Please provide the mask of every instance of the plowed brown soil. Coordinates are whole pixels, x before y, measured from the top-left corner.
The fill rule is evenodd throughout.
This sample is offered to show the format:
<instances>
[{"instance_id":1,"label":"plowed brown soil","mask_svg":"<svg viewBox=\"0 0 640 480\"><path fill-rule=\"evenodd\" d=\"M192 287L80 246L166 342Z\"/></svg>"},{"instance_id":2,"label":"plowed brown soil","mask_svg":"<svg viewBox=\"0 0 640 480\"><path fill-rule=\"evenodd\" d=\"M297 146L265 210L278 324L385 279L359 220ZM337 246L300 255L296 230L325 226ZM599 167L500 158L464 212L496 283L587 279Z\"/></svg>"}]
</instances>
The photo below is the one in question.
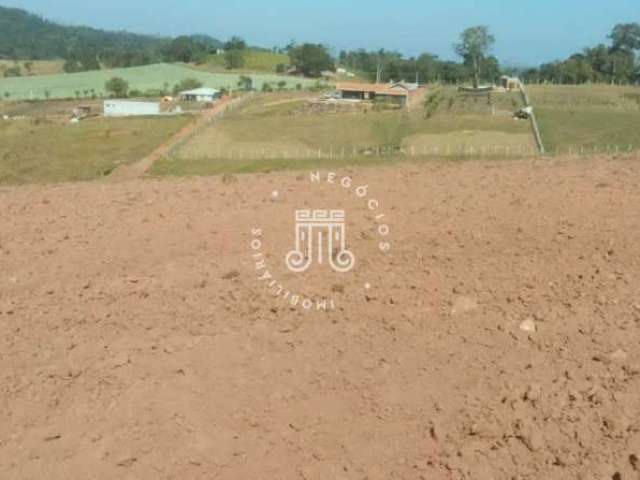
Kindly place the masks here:
<instances>
[{"instance_id":1,"label":"plowed brown soil","mask_svg":"<svg viewBox=\"0 0 640 480\"><path fill-rule=\"evenodd\" d=\"M378 198L391 230L392 251L385 255L377 250L374 219L354 193L326 183L313 185L306 174L277 174L228 177L72 184L0 189L0 479L360 479L546 479L638 479L640 466L640 191L640 165L631 159L599 159L450 163L343 171ZM281 256L293 247L293 210L337 207L347 210L347 241L359 261L353 272L336 275L317 265L304 275L287 272ZM263 228L264 251L274 275L304 295L334 296L337 310L305 312L274 297L258 279L250 245L254 227Z\"/></svg>"}]
</instances>

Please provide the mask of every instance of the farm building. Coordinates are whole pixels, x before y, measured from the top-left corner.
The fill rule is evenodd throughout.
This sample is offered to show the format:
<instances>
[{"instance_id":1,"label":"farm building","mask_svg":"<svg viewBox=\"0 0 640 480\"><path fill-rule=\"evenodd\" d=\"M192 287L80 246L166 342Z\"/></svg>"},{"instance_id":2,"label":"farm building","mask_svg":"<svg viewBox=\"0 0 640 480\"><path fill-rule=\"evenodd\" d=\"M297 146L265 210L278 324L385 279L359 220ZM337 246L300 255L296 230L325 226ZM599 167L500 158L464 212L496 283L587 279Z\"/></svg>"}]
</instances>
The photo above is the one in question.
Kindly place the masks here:
<instances>
[{"instance_id":1,"label":"farm building","mask_svg":"<svg viewBox=\"0 0 640 480\"><path fill-rule=\"evenodd\" d=\"M130 116L160 115L160 107L159 103L151 102L145 102L122 100L104 100L104 115L108 117Z\"/></svg>"},{"instance_id":2,"label":"farm building","mask_svg":"<svg viewBox=\"0 0 640 480\"><path fill-rule=\"evenodd\" d=\"M221 97L221 92L218 90L210 88L200 88L196 89L180 92L180 98L185 101L208 102L214 102Z\"/></svg>"},{"instance_id":3,"label":"farm building","mask_svg":"<svg viewBox=\"0 0 640 480\"><path fill-rule=\"evenodd\" d=\"M406 88L398 88L388 84L343 83L338 83L336 89L340 98L345 99L368 100L368 101L379 100L387 100L396 102L406 106L409 92Z\"/></svg>"},{"instance_id":4,"label":"farm building","mask_svg":"<svg viewBox=\"0 0 640 480\"><path fill-rule=\"evenodd\" d=\"M392 84L391 88L394 89L403 89L409 92L413 92L419 89L420 87L418 83L408 82L403 82L405 81L401 82L397 82Z\"/></svg>"}]
</instances>

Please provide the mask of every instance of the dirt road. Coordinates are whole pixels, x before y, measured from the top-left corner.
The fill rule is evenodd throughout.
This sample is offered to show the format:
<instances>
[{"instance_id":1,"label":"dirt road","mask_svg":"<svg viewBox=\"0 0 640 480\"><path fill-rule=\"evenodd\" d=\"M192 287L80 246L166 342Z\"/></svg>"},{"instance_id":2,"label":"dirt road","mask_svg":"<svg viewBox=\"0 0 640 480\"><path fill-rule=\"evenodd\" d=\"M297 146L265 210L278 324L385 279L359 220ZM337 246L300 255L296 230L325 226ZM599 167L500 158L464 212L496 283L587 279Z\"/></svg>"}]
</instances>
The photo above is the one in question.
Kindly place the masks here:
<instances>
[{"instance_id":1,"label":"dirt road","mask_svg":"<svg viewBox=\"0 0 640 480\"><path fill-rule=\"evenodd\" d=\"M353 186L365 186L386 216L380 221L354 190L324 181L313 184L307 174L275 174L231 177L74 184L0 189L0 479L356 479L360 480L421 479L637 479L640 466L640 264L639 165L631 160L583 159L576 161L467 162L338 172L353 177ZM342 208L347 214L346 244L358 260L352 272L340 274L317 264L301 275L288 271L283 260L294 244L294 210ZM260 279L259 250L277 281L307 297L332 297L335 311L308 311L272 294ZM379 222L389 224L390 252L379 251Z\"/></svg>"}]
</instances>

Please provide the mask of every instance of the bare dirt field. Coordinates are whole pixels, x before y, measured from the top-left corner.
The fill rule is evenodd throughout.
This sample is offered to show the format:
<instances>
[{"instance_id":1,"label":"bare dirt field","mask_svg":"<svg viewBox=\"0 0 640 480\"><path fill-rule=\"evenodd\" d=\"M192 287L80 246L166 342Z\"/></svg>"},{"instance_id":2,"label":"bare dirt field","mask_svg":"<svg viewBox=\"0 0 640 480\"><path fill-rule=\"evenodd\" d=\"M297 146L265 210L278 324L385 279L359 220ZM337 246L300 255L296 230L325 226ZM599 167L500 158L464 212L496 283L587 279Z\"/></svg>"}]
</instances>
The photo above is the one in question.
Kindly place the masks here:
<instances>
[{"instance_id":1,"label":"bare dirt field","mask_svg":"<svg viewBox=\"0 0 640 480\"><path fill-rule=\"evenodd\" d=\"M500 162L435 162L422 165L342 170L358 186L366 185L386 217L380 221L353 189L309 179L309 172L0 188L0 479L291 479L624 480L640 478L640 264L639 163L628 158ZM294 209L342 208L347 214L347 246L358 258L354 271L338 275L318 264L302 275L287 271L282 257L293 247ZM275 297L258 277L256 238L274 276L302 296L332 297L336 310L311 312ZM382 221L389 225L390 252L379 252L377 228Z\"/></svg>"}]
</instances>

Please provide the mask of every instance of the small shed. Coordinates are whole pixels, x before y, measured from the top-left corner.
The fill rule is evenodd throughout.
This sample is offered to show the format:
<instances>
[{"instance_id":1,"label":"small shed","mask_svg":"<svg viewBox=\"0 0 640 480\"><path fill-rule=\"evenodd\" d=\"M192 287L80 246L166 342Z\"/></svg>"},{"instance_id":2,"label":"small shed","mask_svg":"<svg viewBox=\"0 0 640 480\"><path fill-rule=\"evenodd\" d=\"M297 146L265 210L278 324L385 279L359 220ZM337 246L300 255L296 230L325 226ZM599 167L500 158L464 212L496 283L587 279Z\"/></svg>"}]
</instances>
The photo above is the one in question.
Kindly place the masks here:
<instances>
[{"instance_id":1,"label":"small shed","mask_svg":"<svg viewBox=\"0 0 640 480\"><path fill-rule=\"evenodd\" d=\"M123 100L104 100L104 116L109 117L139 116L158 115L160 114L160 104L156 102L146 102Z\"/></svg>"},{"instance_id":2,"label":"small shed","mask_svg":"<svg viewBox=\"0 0 640 480\"><path fill-rule=\"evenodd\" d=\"M508 91L514 90L518 90L521 86L521 82L519 78L517 77L512 77L505 75L503 76L502 76L500 80L501 86L502 87Z\"/></svg>"},{"instance_id":3,"label":"small shed","mask_svg":"<svg viewBox=\"0 0 640 480\"><path fill-rule=\"evenodd\" d=\"M214 102L219 99L221 95L221 91L211 88L199 88L197 89L189 90L180 92L180 98L185 101L208 102Z\"/></svg>"}]
</instances>

